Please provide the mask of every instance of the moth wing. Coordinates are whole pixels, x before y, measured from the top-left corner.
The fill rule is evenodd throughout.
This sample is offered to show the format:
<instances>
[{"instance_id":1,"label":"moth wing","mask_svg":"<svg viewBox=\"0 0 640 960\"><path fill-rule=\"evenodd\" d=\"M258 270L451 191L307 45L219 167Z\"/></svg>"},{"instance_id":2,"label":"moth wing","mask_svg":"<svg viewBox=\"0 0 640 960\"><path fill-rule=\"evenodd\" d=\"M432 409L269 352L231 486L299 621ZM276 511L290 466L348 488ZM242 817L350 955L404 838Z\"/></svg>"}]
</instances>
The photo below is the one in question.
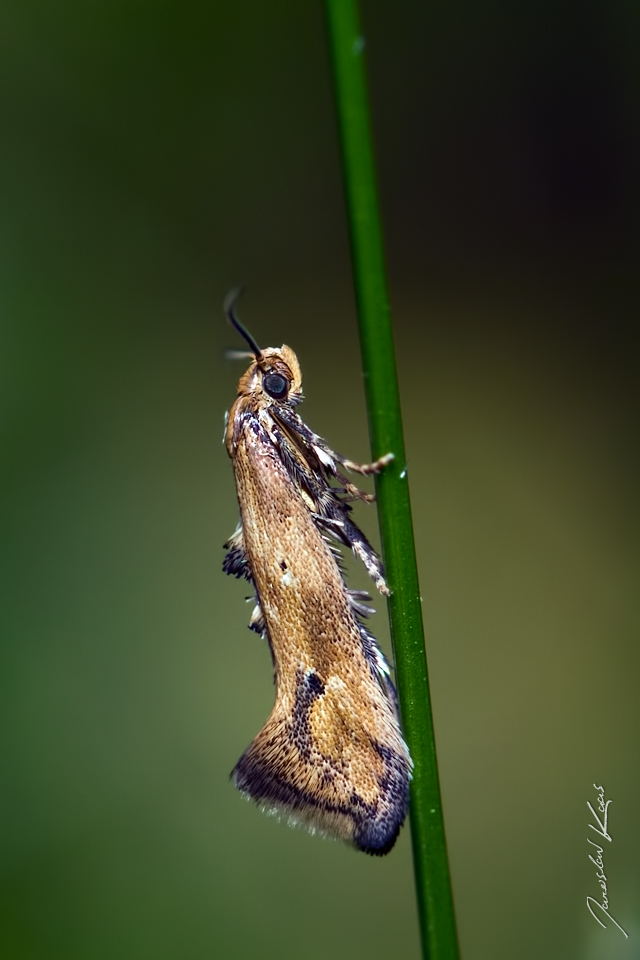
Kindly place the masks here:
<instances>
[{"instance_id":1,"label":"moth wing","mask_svg":"<svg viewBox=\"0 0 640 960\"><path fill-rule=\"evenodd\" d=\"M362 720L362 705L355 702L343 684L334 677L325 683L315 671L298 669L295 702L291 705L278 700L267 722L236 765L232 777L238 789L266 810L286 816L289 822L353 844L365 852L381 855L391 850L407 812L411 762L399 731L392 707L381 692L375 711L379 723L381 711L387 711L384 746Z\"/></svg>"}]
</instances>

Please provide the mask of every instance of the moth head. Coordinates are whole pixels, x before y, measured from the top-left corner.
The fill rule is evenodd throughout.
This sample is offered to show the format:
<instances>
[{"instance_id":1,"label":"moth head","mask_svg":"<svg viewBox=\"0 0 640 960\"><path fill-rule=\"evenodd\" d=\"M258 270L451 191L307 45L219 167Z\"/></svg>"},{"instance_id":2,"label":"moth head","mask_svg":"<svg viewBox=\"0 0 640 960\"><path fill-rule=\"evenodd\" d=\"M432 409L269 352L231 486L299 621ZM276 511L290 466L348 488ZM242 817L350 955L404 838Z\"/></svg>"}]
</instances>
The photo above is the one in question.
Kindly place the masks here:
<instances>
[{"instance_id":1,"label":"moth head","mask_svg":"<svg viewBox=\"0 0 640 960\"><path fill-rule=\"evenodd\" d=\"M263 350L260 360L256 361L257 373L255 387L255 392L261 391L265 398L290 405L295 405L302 400L302 394L301 385L302 381L300 368L296 355L290 347L284 345L279 348L267 348ZM259 376L259 385L257 381Z\"/></svg>"},{"instance_id":2,"label":"moth head","mask_svg":"<svg viewBox=\"0 0 640 960\"><path fill-rule=\"evenodd\" d=\"M242 290L237 289L230 292L225 301L224 308L229 321L245 340L251 349L254 359L238 384L238 395L252 395L269 402L274 401L294 406L302 400L301 373L297 357L291 348L285 345L279 348L260 348L255 340L238 320L235 314L235 303Z\"/></svg>"}]
</instances>

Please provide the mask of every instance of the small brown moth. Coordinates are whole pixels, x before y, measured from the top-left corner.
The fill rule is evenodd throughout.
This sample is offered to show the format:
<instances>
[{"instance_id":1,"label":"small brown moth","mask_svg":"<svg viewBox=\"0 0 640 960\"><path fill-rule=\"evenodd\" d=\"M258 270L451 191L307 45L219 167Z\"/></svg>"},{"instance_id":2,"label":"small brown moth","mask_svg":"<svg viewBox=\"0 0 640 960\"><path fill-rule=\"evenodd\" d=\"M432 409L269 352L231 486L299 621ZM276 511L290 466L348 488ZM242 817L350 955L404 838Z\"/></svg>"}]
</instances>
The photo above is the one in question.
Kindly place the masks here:
<instances>
[{"instance_id":1,"label":"small brown moth","mask_svg":"<svg viewBox=\"0 0 640 960\"><path fill-rule=\"evenodd\" d=\"M350 547L362 561L381 594L389 595L380 558L351 518L350 500L373 500L350 482L339 467L364 475L378 472L393 458L391 453L370 464L360 465L340 456L306 426L294 409L302 399L300 364L289 346L261 349L234 315L235 291L225 301L226 316L249 344L253 361L238 383L238 394L226 425L225 444L233 463L241 523L225 545L224 572L250 580L257 596L249 627L268 640L274 664L276 700L268 720L239 761L231 775L237 787L266 810L285 814L290 822L345 841L370 854L384 854L392 848L407 811L412 762L400 728L396 695L387 661L361 620L373 612L368 593L349 590L344 580L338 544Z\"/></svg>"}]
</instances>

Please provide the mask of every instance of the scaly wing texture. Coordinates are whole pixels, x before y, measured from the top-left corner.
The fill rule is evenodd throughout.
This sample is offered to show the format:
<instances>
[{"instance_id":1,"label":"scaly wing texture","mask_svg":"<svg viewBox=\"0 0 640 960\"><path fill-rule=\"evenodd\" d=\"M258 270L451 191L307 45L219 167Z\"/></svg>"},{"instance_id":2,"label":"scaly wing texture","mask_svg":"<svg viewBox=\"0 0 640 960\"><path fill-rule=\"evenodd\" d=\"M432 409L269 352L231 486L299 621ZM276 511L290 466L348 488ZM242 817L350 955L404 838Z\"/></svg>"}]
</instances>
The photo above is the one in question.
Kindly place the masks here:
<instances>
[{"instance_id":1,"label":"scaly wing texture","mask_svg":"<svg viewBox=\"0 0 640 960\"><path fill-rule=\"evenodd\" d=\"M235 444L234 465L243 526L231 539L226 570L253 580L259 605L254 613L271 646L275 666L276 701L270 718L237 764L233 774L237 787L264 807L284 813L292 821L352 843L370 853L384 853L392 846L407 811L411 761L401 734L393 690L384 658L357 616L368 613L359 594L348 591L335 556L322 533L317 500L303 486L305 465L285 437L276 442L259 417L246 411ZM345 517L347 509L326 486ZM298 461L297 474L291 469L291 459Z\"/></svg>"}]
</instances>

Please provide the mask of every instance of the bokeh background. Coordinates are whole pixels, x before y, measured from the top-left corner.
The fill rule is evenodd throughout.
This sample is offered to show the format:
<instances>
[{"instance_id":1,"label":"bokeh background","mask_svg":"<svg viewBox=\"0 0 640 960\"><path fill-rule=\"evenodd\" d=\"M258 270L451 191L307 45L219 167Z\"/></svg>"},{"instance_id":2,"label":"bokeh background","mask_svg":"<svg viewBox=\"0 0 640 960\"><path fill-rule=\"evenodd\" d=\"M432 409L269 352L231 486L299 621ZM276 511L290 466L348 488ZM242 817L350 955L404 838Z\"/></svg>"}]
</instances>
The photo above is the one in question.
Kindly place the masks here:
<instances>
[{"instance_id":1,"label":"bokeh background","mask_svg":"<svg viewBox=\"0 0 640 960\"><path fill-rule=\"evenodd\" d=\"M369 455L337 146L320 3L176 0L8 0L0 16L0 263L2 396L1 893L0 955L6 960L207 960L211 958L416 958L419 953L408 830L388 859L376 860L283 826L239 798L227 774L269 713L273 695L268 650L247 626L246 586L223 576L221 546L236 524L232 470L219 440L241 368L223 357L239 341L222 320L221 301L231 285L247 284L240 315L262 345L292 344L304 368L307 422L356 460ZM640 957L640 902L637 419L640 110L639 7L630 0L404 3L364 0L363 9L441 775L461 945L465 960ZM586 837L594 781L606 787L613 840L605 852L612 914L630 935L600 928L586 910L586 897L599 895ZM375 513L362 506L358 519L375 538ZM383 610L374 628L387 645Z\"/></svg>"}]
</instances>

